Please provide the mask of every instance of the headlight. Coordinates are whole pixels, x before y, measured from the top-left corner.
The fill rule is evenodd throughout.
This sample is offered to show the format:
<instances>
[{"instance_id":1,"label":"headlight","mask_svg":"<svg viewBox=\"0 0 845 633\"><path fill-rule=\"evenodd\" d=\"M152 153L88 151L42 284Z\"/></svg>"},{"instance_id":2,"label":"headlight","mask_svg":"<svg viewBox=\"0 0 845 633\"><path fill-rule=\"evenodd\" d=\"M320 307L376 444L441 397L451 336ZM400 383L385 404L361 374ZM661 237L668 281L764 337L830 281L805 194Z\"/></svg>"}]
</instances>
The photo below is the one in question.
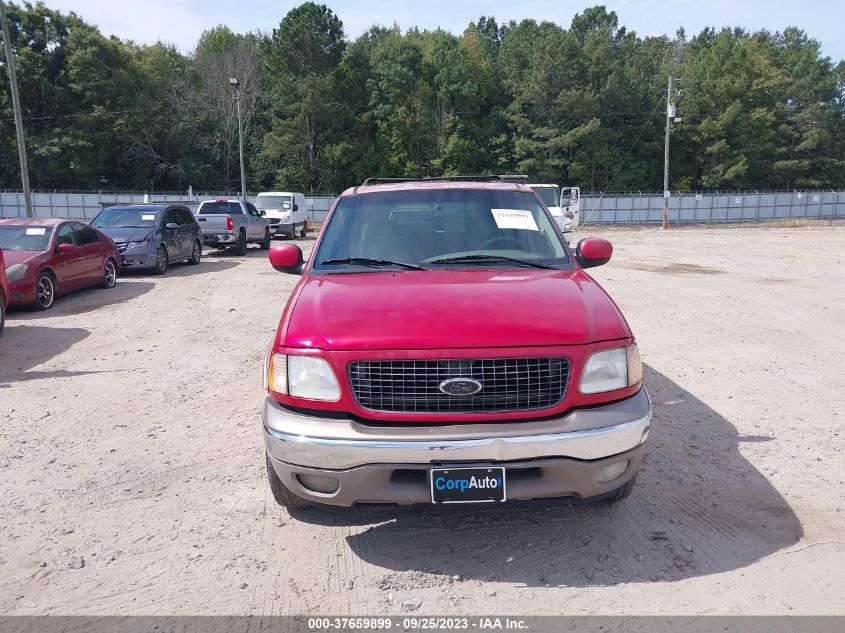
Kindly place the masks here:
<instances>
[{"instance_id":1,"label":"headlight","mask_svg":"<svg viewBox=\"0 0 845 633\"><path fill-rule=\"evenodd\" d=\"M601 393L621 389L636 384L642 380L642 365L637 346L632 344L631 346L604 350L593 354L589 359L585 367L581 378L580 387L581 393L588 394Z\"/></svg>"},{"instance_id":2,"label":"headlight","mask_svg":"<svg viewBox=\"0 0 845 633\"><path fill-rule=\"evenodd\" d=\"M6 276L8 281L17 281L21 279L25 276L28 269L28 265L24 264L15 264L5 269Z\"/></svg>"},{"instance_id":3,"label":"headlight","mask_svg":"<svg viewBox=\"0 0 845 633\"><path fill-rule=\"evenodd\" d=\"M129 242L126 250L129 250L145 246L149 243L149 240L145 239L145 240L134 242Z\"/></svg>"},{"instance_id":4,"label":"headlight","mask_svg":"<svg viewBox=\"0 0 845 633\"><path fill-rule=\"evenodd\" d=\"M336 401L340 399L340 387L333 371L328 362L321 358L304 356L288 356L280 354L272 354L268 365L266 381L269 389L277 393L311 400Z\"/></svg>"}]
</instances>

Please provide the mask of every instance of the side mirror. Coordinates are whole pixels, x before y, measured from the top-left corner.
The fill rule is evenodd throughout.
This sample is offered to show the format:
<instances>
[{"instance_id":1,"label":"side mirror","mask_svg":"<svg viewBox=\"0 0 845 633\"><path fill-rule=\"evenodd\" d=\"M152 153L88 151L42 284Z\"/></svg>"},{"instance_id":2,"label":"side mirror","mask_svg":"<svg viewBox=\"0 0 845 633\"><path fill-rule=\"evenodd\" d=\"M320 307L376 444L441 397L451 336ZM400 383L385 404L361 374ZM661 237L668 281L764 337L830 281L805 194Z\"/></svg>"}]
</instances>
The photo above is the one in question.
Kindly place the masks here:
<instances>
[{"instance_id":1,"label":"side mirror","mask_svg":"<svg viewBox=\"0 0 845 633\"><path fill-rule=\"evenodd\" d=\"M299 246L292 244L286 244L272 247L268 256L271 264L275 270L286 273L295 274L302 274L304 266L304 260L302 251Z\"/></svg>"},{"instance_id":2,"label":"side mirror","mask_svg":"<svg viewBox=\"0 0 845 633\"><path fill-rule=\"evenodd\" d=\"M165 229L172 230L178 228L178 224L172 222L165 224Z\"/></svg>"},{"instance_id":3,"label":"side mirror","mask_svg":"<svg viewBox=\"0 0 845 633\"><path fill-rule=\"evenodd\" d=\"M294 203L293 206L293 211L298 211L298 205Z\"/></svg>"},{"instance_id":4,"label":"side mirror","mask_svg":"<svg viewBox=\"0 0 845 633\"><path fill-rule=\"evenodd\" d=\"M62 243L57 245L56 250L57 253L68 253L74 249L74 245L69 243Z\"/></svg>"},{"instance_id":5,"label":"side mirror","mask_svg":"<svg viewBox=\"0 0 845 633\"><path fill-rule=\"evenodd\" d=\"M579 241L576 248L576 258L582 268L587 268L599 266L608 262L612 256L613 250L612 244L608 241L604 239L591 237L592 238L585 238Z\"/></svg>"},{"instance_id":6,"label":"side mirror","mask_svg":"<svg viewBox=\"0 0 845 633\"><path fill-rule=\"evenodd\" d=\"M259 213L262 216L266 216L266 211L264 210L260 210Z\"/></svg>"}]
</instances>

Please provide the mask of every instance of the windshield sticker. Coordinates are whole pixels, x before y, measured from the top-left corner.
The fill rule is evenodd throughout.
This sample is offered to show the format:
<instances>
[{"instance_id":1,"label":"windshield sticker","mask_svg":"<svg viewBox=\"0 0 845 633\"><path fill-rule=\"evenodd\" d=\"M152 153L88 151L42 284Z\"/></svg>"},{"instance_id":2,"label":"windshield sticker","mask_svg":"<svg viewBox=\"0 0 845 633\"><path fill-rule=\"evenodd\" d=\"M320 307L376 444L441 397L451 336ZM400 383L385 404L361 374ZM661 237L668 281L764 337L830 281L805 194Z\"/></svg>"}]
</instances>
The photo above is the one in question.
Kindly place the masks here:
<instances>
[{"instance_id":1,"label":"windshield sticker","mask_svg":"<svg viewBox=\"0 0 845 633\"><path fill-rule=\"evenodd\" d=\"M531 212L527 210L517 209L491 209L491 212L499 229L515 229L539 231L537 224Z\"/></svg>"},{"instance_id":2,"label":"windshield sticker","mask_svg":"<svg viewBox=\"0 0 845 633\"><path fill-rule=\"evenodd\" d=\"M290 207L290 203L288 202L284 202L283 205L286 209Z\"/></svg>"},{"instance_id":3,"label":"windshield sticker","mask_svg":"<svg viewBox=\"0 0 845 633\"><path fill-rule=\"evenodd\" d=\"M35 228L27 228L25 232L26 236L42 236L46 234L46 228L37 227Z\"/></svg>"},{"instance_id":4,"label":"windshield sticker","mask_svg":"<svg viewBox=\"0 0 845 633\"><path fill-rule=\"evenodd\" d=\"M142 221L155 221L156 217L154 214L142 214L142 218L141 216Z\"/></svg>"}]
</instances>

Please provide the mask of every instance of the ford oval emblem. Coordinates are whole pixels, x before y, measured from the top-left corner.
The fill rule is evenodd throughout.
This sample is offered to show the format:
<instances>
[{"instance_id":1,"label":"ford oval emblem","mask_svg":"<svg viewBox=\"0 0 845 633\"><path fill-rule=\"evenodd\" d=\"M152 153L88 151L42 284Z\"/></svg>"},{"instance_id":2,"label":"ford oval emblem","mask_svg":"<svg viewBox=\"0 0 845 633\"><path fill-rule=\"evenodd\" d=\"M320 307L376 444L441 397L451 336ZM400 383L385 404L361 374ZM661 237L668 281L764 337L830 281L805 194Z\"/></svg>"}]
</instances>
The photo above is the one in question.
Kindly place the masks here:
<instances>
[{"instance_id":1,"label":"ford oval emblem","mask_svg":"<svg viewBox=\"0 0 845 633\"><path fill-rule=\"evenodd\" d=\"M482 382L467 378L453 378L444 381L439 384L439 390L448 395L461 397L474 395L480 392L483 388Z\"/></svg>"}]
</instances>

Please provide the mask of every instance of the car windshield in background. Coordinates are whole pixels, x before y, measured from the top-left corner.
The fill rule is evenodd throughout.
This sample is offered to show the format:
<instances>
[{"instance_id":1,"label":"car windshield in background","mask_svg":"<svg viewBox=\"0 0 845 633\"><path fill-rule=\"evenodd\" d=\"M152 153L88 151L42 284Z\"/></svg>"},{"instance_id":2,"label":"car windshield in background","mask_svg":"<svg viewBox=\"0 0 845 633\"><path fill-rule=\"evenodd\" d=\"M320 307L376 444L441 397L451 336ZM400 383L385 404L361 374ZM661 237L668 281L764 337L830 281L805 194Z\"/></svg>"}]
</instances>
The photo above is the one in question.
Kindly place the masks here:
<instances>
[{"instance_id":1,"label":"car windshield in background","mask_svg":"<svg viewBox=\"0 0 845 633\"><path fill-rule=\"evenodd\" d=\"M269 211L290 211L292 208L291 196L265 196L259 195L256 199L255 205L257 209Z\"/></svg>"},{"instance_id":2,"label":"car windshield in background","mask_svg":"<svg viewBox=\"0 0 845 633\"><path fill-rule=\"evenodd\" d=\"M90 224L96 228L155 228L160 212L156 209L124 207L116 207L103 210Z\"/></svg>"},{"instance_id":3,"label":"car windshield in background","mask_svg":"<svg viewBox=\"0 0 845 633\"><path fill-rule=\"evenodd\" d=\"M35 226L27 225L6 225L0 227L0 249L14 251L44 251L48 249L53 229L52 227Z\"/></svg>"},{"instance_id":4,"label":"car windshield in background","mask_svg":"<svg viewBox=\"0 0 845 633\"><path fill-rule=\"evenodd\" d=\"M558 187L536 187L534 189L546 205L548 207L555 207L559 206L560 196Z\"/></svg>"},{"instance_id":5,"label":"car windshield in background","mask_svg":"<svg viewBox=\"0 0 845 633\"><path fill-rule=\"evenodd\" d=\"M556 268L570 264L569 254L545 212L531 193L491 190L445 189L434 190L370 193L343 198L331 216L315 258L315 269L323 271L336 270L343 267L366 267L363 260L386 267L393 261L398 269L414 265L430 269L454 267Z\"/></svg>"},{"instance_id":6,"label":"car windshield in background","mask_svg":"<svg viewBox=\"0 0 845 633\"><path fill-rule=\"evenodd\" d=\"M202 203L197 213L201 215L224 214L230 215L233 214L241 214L242 212L239 204L235 202L216 201L214 202L206 202Z\"/></svg>"}]
</instances>

